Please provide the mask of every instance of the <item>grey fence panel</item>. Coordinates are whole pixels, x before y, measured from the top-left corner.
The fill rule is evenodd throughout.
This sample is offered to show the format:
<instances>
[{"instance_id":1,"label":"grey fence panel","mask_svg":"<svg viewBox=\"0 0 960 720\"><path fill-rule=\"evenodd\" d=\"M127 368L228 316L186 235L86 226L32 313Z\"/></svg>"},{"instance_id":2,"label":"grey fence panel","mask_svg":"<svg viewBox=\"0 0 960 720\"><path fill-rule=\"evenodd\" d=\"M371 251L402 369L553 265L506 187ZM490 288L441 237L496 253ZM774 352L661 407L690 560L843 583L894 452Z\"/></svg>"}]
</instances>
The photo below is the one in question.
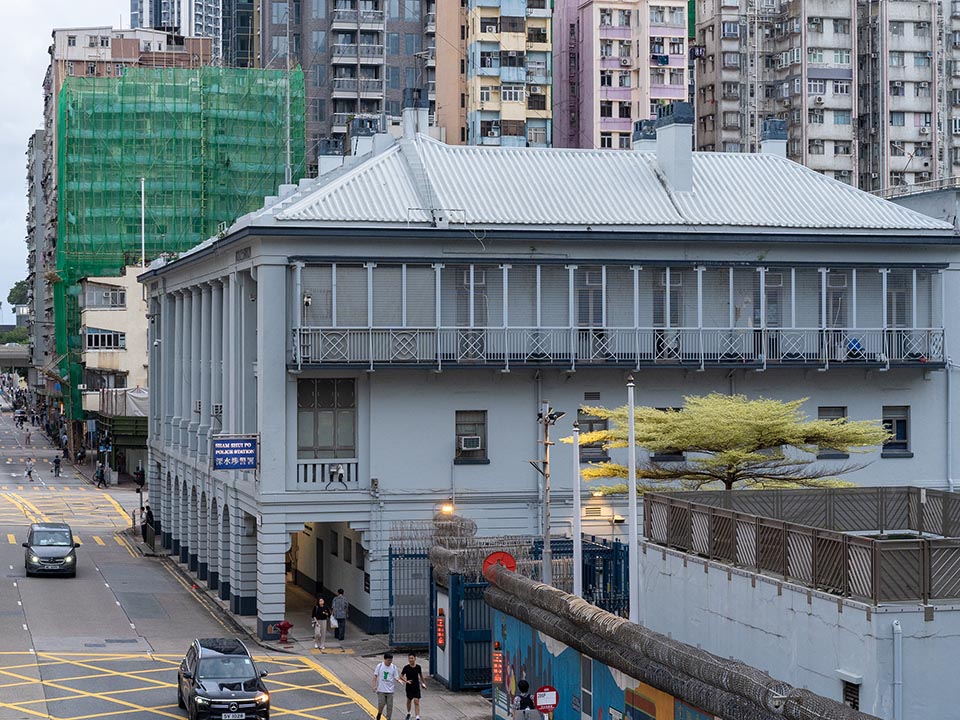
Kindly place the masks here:
<instances>
[{"instance_id":1,"label":"grey fence panel","mask_svg":"<svg viewBox=\"0 0 960 720\"><path fill-rule=\"evenodd\" d=\"M691 514L691 550L695 553L706 556L710 556L710 517L707 512L700 510L694 510Z\"/></svg>"},{"instance_id":2,"label":"grey fence panel","mask_svg":"<svg viewBox=\"0 0 960 720\"><path fill-rule=\"evenodd\" d=\"M876 530L878 526L878 509L880 496L875 488L853 489L849 492L845 491L838 503L836 495L831 496L832 514L832 522L829 529L843 532Z\"/></svg>"},{"instance_id":3,"label":"grey fence panel","mask_svg":"<svg viewBox=\"0 0 960 720\"><path fill-rule=\"evenodd\" d=\"M848 591L852 597L863 600L874 601L874 586L873 549L875 543L857 538L849 538L847 545L847 565Z\"/></svg>"},{"instance_id":4,"label":"grey fence panel","mask_svg":"<svg viewBox=\"0 0 960 720\"><path fill-rule=\"evenodd\" d=\"M789 528L787 532L787 577L809 586L813 581L813 539L814 531L802 528Z\"/></svg>"},{"instance_id":5,"label":"grey fence panel","mask_svg":"<svg viewBox=\"0 0 960 720\"><path fill-rule=\"evenodd\" d=\"M418 552L394 552L391 547L389 555L390 591L389 636L391 645L406 647L430 645L430 564L426 551Z\"/></svg>"},{"instance_id":6,"label":"grey fence panel","mask_svg":"<svg viewBox=\"0 0 960 720\"><path fill-rule=\"evenodd\" d=\"M690 549L691 543L691 534L690 511L687 503L681 504L672 504L669 509L670 513L670 544L678 548L685 550Z\"/></svg>"},{"instance_id":7,"label":"grey fence panel","mask_svg":"<svg viewBox=\"0 0 960 720\"><path fill-rule=\"evenodd\" d=\"M960 495L952 494L947 494L944 498L944 525L942 534L946 537L957 537L960 533Z\"/></svg>"},{"instance_id":8,"label":"grey fence panel","mask_svg":"<svg viewBox=\"0 0 960 720\"><path fill-rule=\"evenodd\" d=\"M649 506L650 520L650 539L656 542L663 543L668 543L669 538L668 531L669 506L664 503L658 502L653 503ZM645 511L648 508L645 502Z\"/></svg>"},{"instance_id":9,"label":"grey fence panel","mask_svg":"<svg viewBox=\"0 0 960 720\"><path fill-rule=\"evenodd\" d=\"M736 519L736 561L739 566L744 567L756 567L757 563L756 532L756 523L750 519Z\"/></svg>"},{"instance_id":10,"label":"grey fence panel","mask_svg":"<svg viewBox=\"0 0 960 720\"><path fill-rule=\"evenodd\" d=\"M930 575L931 579L930 600L946 599L960 598L960 541L954 540L935 540L930 542Z\"/></svg>"},{"instance_id":11,"label":"grey fence panel","mask_svg":"<svg viewBox=\"0 0 960 720\"><path fill-rule=\"evenodd\" d=\"M923 597L923 541L917 540L887 541L879 545L877 555L877 602L895 602L915 600Z\"/></svg>"},{"instance_id":12,"label":"grey fence panel","mask_svg":"<svg viewBox=\"0 0 960 720\"><path fill-rule=\"evenodd\" d=\"M721 510L715 510L713 515L711 557L731 563L737 562L736 522L732 514Z\"/></svg>"},{"instance_id":13,"label":"grey fence panel","mask_svg":"<svg viewBox=\"0 0 960 720\"><path fill-rule=\"evenodd\" d=\"M833 533L823 532L817 535L815 539L815 550L816 556L814 586L834 594L841 594L844 590L844 572L843 543L840 537Z\"/></svg>"},{"instance_id":14,"label":"grey fence panel","mask_svg":"<svg viewBox=\"0 0 960 720\"><path fill-rule=\"evenodd\" d=\"M757 552L759 569L779 575L786 575L785 558L785 524L778 521L761 518L758 525L758 545Z\"/></svg>"}]
</instances>

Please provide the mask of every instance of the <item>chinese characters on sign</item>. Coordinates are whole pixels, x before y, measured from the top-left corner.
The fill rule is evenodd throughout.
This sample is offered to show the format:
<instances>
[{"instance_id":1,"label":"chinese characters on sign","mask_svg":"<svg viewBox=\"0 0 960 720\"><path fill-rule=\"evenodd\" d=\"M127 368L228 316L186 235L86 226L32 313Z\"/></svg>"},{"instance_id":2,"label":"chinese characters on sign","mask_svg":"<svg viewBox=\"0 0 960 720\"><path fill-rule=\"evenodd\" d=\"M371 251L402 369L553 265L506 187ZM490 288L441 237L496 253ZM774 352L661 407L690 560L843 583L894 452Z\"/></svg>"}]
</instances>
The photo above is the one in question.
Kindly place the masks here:
<instances>
[{"instance_id":1,"label":"chinese characters on sign","mask_svg":"<svg viewBox=\"0 0 960 720\"><path fill-rule=\"evenodd\" d=\"M257 455L258 451L256 436L227 436L212 438L213 470L255 470L258 465Z\"/></svg>"},{"instance_id":2,"label":"chinese characters on sign","mask_svg":"<svg viewBox=\"0 0 960 720\"><path fill-rule=\"evenodd\" d=\"M439 609L437 618L436 619L436 644L441 649L445 649L446 639L445 617L442 609Z\"/></svg>"}]
</instances>

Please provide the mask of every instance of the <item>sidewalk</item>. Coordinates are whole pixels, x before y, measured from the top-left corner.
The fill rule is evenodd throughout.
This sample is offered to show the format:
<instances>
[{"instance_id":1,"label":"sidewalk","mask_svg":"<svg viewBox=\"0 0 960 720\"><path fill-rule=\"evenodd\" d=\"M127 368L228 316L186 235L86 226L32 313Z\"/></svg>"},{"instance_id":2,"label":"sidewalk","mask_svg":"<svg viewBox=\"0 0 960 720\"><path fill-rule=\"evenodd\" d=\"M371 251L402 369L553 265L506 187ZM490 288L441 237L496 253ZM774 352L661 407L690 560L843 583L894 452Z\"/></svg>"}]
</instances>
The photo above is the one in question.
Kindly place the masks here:
<instances>
[{"instance_id":1,"label":"sidewalk","mask_svg":"<svg viewBox=\"0 0 960 720\"><path fill-rule=\"evenodd\" d=\"M242 617L229 614L227 603L197 583L196 578L170 556L160 551L154 553L141 540L139 533L129 532L130 543L141 555L158 558L176 572L194 591L198 600L215 613L247 641L270 651L306 657L324 671L334 675L356 694L355 701L371 717L376 716L376 695L372 690L373 670L389 647L387 635L368 635L348 621L344 642L336 640L332 630L328 632L325 652L314 649L314 639L310 619L315 600L310 594L298 587L288 587L286 620L294 624L287 643L259 641L256 636L257 617ZM476 692L454 693L432 678L427 678L422 702L421 717L425 720L488 720L492 715L491 703ZM394 720L405 720L405 700L403 688L397 689L393 716ZM395 651L394 663L400 668L408 662L405 650ZM429 660L425 654L418 657L418 664L428 673Z\"/></svg>"}]
</instances>

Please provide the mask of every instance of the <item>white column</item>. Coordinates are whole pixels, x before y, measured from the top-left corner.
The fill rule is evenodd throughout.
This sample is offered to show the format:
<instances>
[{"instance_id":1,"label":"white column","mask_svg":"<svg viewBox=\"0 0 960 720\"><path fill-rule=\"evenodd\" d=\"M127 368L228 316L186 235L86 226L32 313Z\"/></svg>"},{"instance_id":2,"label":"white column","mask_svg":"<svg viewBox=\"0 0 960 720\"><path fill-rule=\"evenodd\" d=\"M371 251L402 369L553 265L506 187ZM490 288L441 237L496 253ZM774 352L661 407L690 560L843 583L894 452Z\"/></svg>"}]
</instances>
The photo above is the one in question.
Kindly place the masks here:
<instances>
[{"instance_id":1,"label":"white column","mask_svg":"<svg viewBox=\"0 0 960 720\"><path fill-rule=\"evenodd\" d=\"M189 449L189 427L192 410L191 402L192 396L192 370L191 366L192 358L192 345L193 295L190 289L183 291L183 323L181 329L182 357L182 366L178 381L182 383L181 390L180 435L180 447L185 451Z\"/></svg>"},{"instance_id":2,"label":"white column","mask_svg":"<svg viewBox=\"0 0 960 720\"><path fill-rule=\"evenodd\" d=\"M163 295L161 307L161 348L163 384L162 389L163 396L162 404L164 429L163 430L163 445L169 445L172 440L171 426L173 421L175 385L174 378L175 349L177 344L174 339L174 318L176 311L176 304L175 299L171 294ZM151 394L156 397L155 390L150 388Z\"/></svg>"},{"instance_id":3,"label":"white column","mask_svg":"<svg viewBox=\"0 0 960 720\"><path fill-rule=\"evenodd\" d=\"M189 370L191 378L190 387L189 422L189 448L192 455L196 455L198 443L197 435L200 422L200 412L197 412L197 406L200 400L202 367L201 352L202 335L201 330L201 296L201 289L198 285L192 288L191 319L191 328L190 363Z\"/></svg>"},{"instance_id":4,"label":"white column","mask_svg":"<svg viewBox=\"0 0 960 720\"><path fill-rule=\"evenodd\" d=\"M210 284L203 284L201 291L200 316L200 387L199 391L200 413L198 417L197 438L197 450L199 458L206 457L208 453L210 423L211 401L211 290Z\"/></svg>"},{"instance_id":5,"label":"white column","mask_svg":"<svg viewBox=\"0 0 960 720\"><path fill-rule=\"evenodd\" d=\"M172 347L173 364L173 381L170 387L172 398L172 411L170 445L179 446L180 442L180 427L182 418L183 396L184 391L182 382L183 370L183 332L184 298L183 293L177 292L173 294L174 310L174 319L169 337L165 341Z\"/></svg>"},{"instance_id":6,"label":"white column","mask_svg":"<svg viewBox=\"0 0 960 720\"><path fill-rule=\"evenodd\" d=\"M851 316L850 327L855 329L858 326L857 321L857 271L854 267L851 272L852 282Z\"/></svg>"},{"instance_id":7,"label":"white column","mask_svg":"<svg viewBox=\"0 0 960 720\"><path fill-rule=\"evenodd\" d=\"M283 492L285 488L287 420L286 405L286 342L288 322L286 310L286 266L279 265L259 265L257 272L257 317L256 360L258 371L256 383L257 429L261 436L259 477L261 492Z\"/></svg>"}]
</instances>

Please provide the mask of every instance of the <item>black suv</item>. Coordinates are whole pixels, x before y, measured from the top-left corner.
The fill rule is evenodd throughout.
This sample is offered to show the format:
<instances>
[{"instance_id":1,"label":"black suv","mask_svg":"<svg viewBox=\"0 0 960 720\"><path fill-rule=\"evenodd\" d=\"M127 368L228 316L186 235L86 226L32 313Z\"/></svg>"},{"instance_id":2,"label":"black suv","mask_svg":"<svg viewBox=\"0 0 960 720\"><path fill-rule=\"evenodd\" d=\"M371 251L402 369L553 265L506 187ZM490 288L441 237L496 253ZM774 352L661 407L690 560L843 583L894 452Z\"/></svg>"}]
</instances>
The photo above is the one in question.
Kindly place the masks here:
<instances>
[{"instance_id":1,"label":"black suv","mask_svg":"<svg viewBox=\"0 0 960 720\"><path fill-rule=\"evenodd\" d=\"M269 695L261 679L268 673L258 670L247 648L239 639L230 638L195 639L180 664L178 672L178 706L186 709L191 720L269 720Z\"/></svg>"},{"instance_id":2,"label":"black suv","mask_svg":"<svg viewBox=\"0 0 960 720\"><path fill-rule=\"evenodd\" d=\"M71 529L66 523L35 523L30 526L27 542L23 543L25 550L25 570L28 577L35 575L63 575L75 578L77 563L76 550L80 545L75 543Z\"/></svg>"}]
</instances>

